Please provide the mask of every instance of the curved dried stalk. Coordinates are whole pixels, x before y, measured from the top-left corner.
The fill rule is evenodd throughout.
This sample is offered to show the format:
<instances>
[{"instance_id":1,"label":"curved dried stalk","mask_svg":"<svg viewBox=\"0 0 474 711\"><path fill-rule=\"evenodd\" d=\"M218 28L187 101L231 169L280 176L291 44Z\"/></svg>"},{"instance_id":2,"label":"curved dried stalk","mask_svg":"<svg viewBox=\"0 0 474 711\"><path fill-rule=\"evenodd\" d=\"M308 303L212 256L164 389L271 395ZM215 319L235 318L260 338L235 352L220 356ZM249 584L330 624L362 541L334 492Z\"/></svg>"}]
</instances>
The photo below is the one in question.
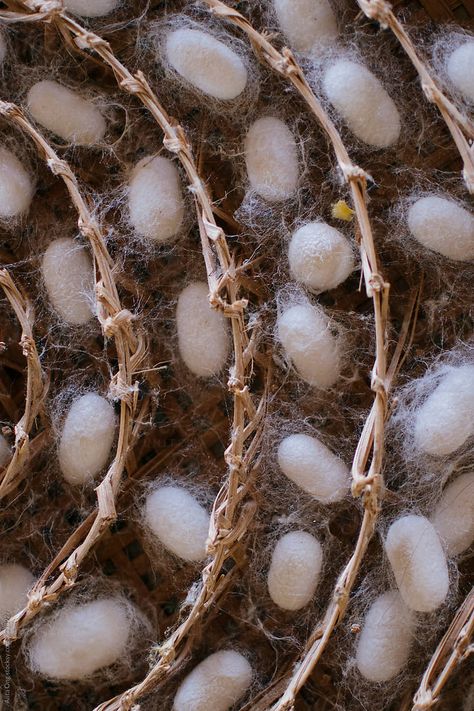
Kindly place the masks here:
<instances>
[{"instance_id":1,"label":"curved dried stalk","mask_svg":"<svg viewBox=\"0 0 474 711\"><path fill-rule=\"evenodd\" d=\"M32 305L16 286L10 274L6 269L1 269L0 274L0 284L16 315L21 326L22 332L20 343L22 350L27 362L27 376L24 413L15 426L15 442L12 459L0 475L0 500L12 492L23 479L21 473L30 457L30 440L29 435L35 420L38 415L47 392L48 385L40 361L33 335L34 313Z\"/></svg>"},{"instance_id":2,"label":"curved dried stalk","mask_svg":"<svg viewBox=\"0 0 474 711\"><path fill-rule=\"evenodd\" d=\"M10 619L5 630L0 633L0 641L7 643L19 637L21 629L42 610L45 604L56 601L62 592L74 586L81 564L102 535L116 518L115 498L119 489L130 443L134 418L138 401L138 385L133 376L140 368L145 356L146 350L143 339L135 335L132 324L133 316L129 311L122 309L112 271L113 265L100 228L79 188L77 180L67 162L61 159L26 117L20 108L11 103L0 101L0 115L15 124L31 138L39 154L45 161L53 174L60 176L64 182L79 216L78 225L82 234L90 242L99 277L96 287L98 317L105 338L114 338L117 353L118 369L111 379L109 393L112 398L120 401L120 420L118 440L115 456L105 476L96 489L98 505L92 517L88 518L87 531L84 523L76 530L30 591L28 605ZM48 584L48 579L56 573L54 580Z\"/></svg>"},{"instance_id":3,"label":"curved dried stalk","mask_svg":"<svg viewBox=\"0 0 474 711\"><path fill-rule=\"evenodd\" d=\"M356 0L363 13L370 19L378 22L382 29L390 29L399 42L419 75L422 89L428 101L437 107L455 143L463 162L463 178L469 192L474 195L474 147L472 143L474 139L474 125L445 95L418 54L409 36L401 23L393 14L391 5L383 0Z\"/></svg>"},{"instance_id":4,"label":"curved dried stalk","mask_svg":"<svg viewBox=\"0 0 474 711\"><path fill-rule=\"evenodd\" d=\"M438 702L442 690L451 675L459 664L474 652L474 646L471 642L474 634L474 587L468 595L458 610L451 624L439 644L423 676L419 687L413 699L412 711L428 711Z\"/></svg>"}]
</instances>

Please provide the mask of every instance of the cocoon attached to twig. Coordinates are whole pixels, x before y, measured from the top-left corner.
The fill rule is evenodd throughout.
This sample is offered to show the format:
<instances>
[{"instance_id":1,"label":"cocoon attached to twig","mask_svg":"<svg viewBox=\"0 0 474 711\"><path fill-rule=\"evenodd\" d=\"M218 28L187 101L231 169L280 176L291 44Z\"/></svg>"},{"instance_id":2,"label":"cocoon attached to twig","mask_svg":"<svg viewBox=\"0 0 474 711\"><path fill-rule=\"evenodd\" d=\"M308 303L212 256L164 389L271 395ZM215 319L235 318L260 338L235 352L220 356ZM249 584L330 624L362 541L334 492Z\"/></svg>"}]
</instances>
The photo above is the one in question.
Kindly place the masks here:
<instances>
[{"instance_id":1,"label":"cocoon attached to twig","mask_svg":"<svg viewBox=\"0 0 474 711\"><path fill-rule=\"evenodd\" d=\"M74 91L52 80L43 80L33 85L28 92L27 101L28 107L34 119L48 130L65 140L76 144L89 145L100 142L104 137L106 130L105 120L98 108L88 100L84 98Z\"/></svg>"},{"instance_id":2,"label":"cocoon attached to twig","mask_svg":"<svg viewBox=\"0 0 474 711\"><path fill-rule=\"evenodd\" d=\"M192 282L179 294L176 316L179 349L181 357L191 372L202 377L208 377L221 371L227 359L229 352L229 336L226 318L222 313L212 309L209 302L208 285L202 282Z\"/></svg>"},{"instance_id":3,"label":"cocoon attached to twig","mask_svg":"<svg viewBox=\"0 0 474 711\"><path fill-rule=\"evenodd\" d=\"M54 241L49 245L43 257L42 264L42 272L49 298L53 306L60 316L68 323L74 325L82 325L88 322L92 316L94 277L92 261L86 249L70 238L63 238Z\"/></svg>"},{"instance_id":4,"label":"cocoon attached to twig","mask_svg":"<svg viewBox=\"0 0 474 711\"><path fill-rule=\"evenodd\" d=\"M459 555L469 548L474 540L474 472L469 472L459 476L447 486L431 517L431 521L443 544L448 556Z\"/></svg>"},{"instance_id":5,"label":"cocoon attached to twig","mask_svg":"<svg viewBox=\"0 0 474 711\"><path fill-rule=\"evenodd\" d=\"M349 276L354 267L354 258L353 251L349 242L339 231L324 222L311 222L302 226L293 233L289 246L288 256L291 273L295 280L317 293L335 288Z\"/></svg>"},{"instance_id":6,"label":"cocoon attached to twig","mask_svg":"<svg viewBox=\"0 0 474 711\"><path fill-rule=\"evenodd\" d=\"M304 531L292 531L280 538L273 551L268 576L268 591L273 602L281 608L290 611L296 611L306 606L314 596L319 580L323 557L322 547L315 537Z\"/></svg>"},{"instance_id":7,"label":"cocoon attached to twig","mask_svg":"<svg viewBox=\"0 0 474 711\"><path fill-rule=\"evenodd\" d=\"M421 197L413 202L409 208L407 218L408 226L412 235L420 244L433 251L456 261L467 261L474 258L474 215L453 200L433 194Z\"/></svg>"},{"instance_id":8,"label":"cocoon attached to twig","mask_svg":"<svg viewBox=\"0 0 474 711\"><path fill-rule=\"evenodd\" d=\"M288 357L292 362L301 377L309 384L322 389L326 389L334 385L340 375L341 363L339 344L330 331L328 319L323 310L307 302L290 306L284 310L278 315L277 324L278 337Z\"/></svg>"},{"instance_id":9,"label":"cocoon attached to twig","mask_svg":"<svg viewBox=\"0 0 474 711\"><path fill-rule=\"evenodd\" d=\"M179 486L168 485L157 488L146 497L144 512L146 525L162 544L166 548L176 555L188 561L200 561L206 557L206 544L209 530L210 516L203 506L185 489Z\"/></svg>"},{"instance_id":10,"label":"cocoon attached to twig","mask_svg":"<svg viewBox=\"0 0 474 711\"><path fill-rule=\"evenodd\" d=\"M357 138L369 145L378 148L385 148L396 143L400 135L401 125L400 115L395 104L379 80L362 64L345 59L338 59L326 67L323 76L323 89L328 99Z\"/></svg>"},{"instance_id":11,"label":"cocoon attached to twig","mask_svg":"<svg viewBox=\"0 0 474 711\"><path fill-rule=\"evenodd\" d=\"M462 94L463 98L470 102L474 102L474 40L471 39L464 42L446 56L446 72L449 79L456 89Z\"/></svg>"},{"instance_id":12,"label":"cocoon attached to twig","mask_svg":"<svg viewBox=\"0 0 474 711\"><path fill-rule=\"evenodd\" d=\"M414 422L414 443L416 448L430 455L438 457L449 455L459 449L474 433L474 365L462 365L460 366L451 366L443 376L438 385L416 412Z\"/></svg>"},{"instance_id":13,"label":"cocoon attached to twig","mask_svg":"<svg viewBox=\"0 0 474 711\"><path fill-rule=\"evenodd\" d=\"M58 454L60 467L64 477L70 484L79 485L88 484L102 469L108 460L115 435L116 419L113 408L107 400L94 392L89 392L76 399L73 403L66 417L60 440Z\"/></svg>"},{"instance_id":14,"label":"cocoon attached to twig","mask_svg":"<svg viewBox=\"0 0 474 711\"><path fill-rule=\"evenodd\" d=\"M17 564L4 564L0 566L0 624L3 629L8 620L25 606L27 602L27 594L33 584L35 579L32 573L28 569L21 565Z\"/></svg>"},{"instance_id":15,"label":"cocoon attached to twig","mask_svg":"<svg viewBox=\"0 0 474 711\"><path fill-rule=\"evenodd\" d=\"M184 205L179 174L175 164L170 160L161 156L147 156L138 162L132 173L129 185L128 202L130 221L137 233L141 236L160 243L167 242L178 234L183 221Z\"/></svg>"},{"instance_id":16,"label":"cocoon attached to twig","mask_svg":"<svg viewBox=\"0 0 474 711\"><path fill-rule=\"evenodd\" d=\"M356 662L359 672L369 681L378 683L388 681L397 675L403 668L407 662L416 622L415 616L405 603L397 591L389 591L379 596L372 604L366 616L358 641L356 657Z\"/></svg>"},{"instance_id":17,"label":"cocoon attached to twig","mask_svg":"<svg viewBox=\"0 0 474 711\"><path fill-rule=\"evenodd\" d=\"M15 217L28 212L33 195L34 190L32 180L22 164L14 154L4 147L0 147L0 217L7 218Z\"/></svg>"},{"instance_id":18,"label":"cocoon attached to twig","mask_svg":"<svg viewBox=\"0 0 474 711\"><path fill-rule=\"evenodd\" d=\"M7 441L4 436L0 434L0 467L5 467L11 459L12 453L9 445Z\"/></svg>"},{"instance_id":19,"label":"cocoon attached to twig","mask_svg":"<svg viewBox=\"0 0 474 711\"><path fill-rule=\"evenodd\" d=\"M73 14L79 15L79 16L92 18L106 15L110 13L118 7L120 0L64 0L65 9Z\"/></svg>"},{"instance_id":20,"label":"cocoon attached to twig","mask_svg":"<svg viewBox=\"0 0 474 711\"><path fill-rule=\"evenodd\" d=\"M78 680L87 678L97 671L118 661L125 653L132 629L131 611L125 600L119 597L105 597L83 604L70 604L61 609L50 619L41 624L32 637L27 649L29 665L33 671L48 678L60 680Z\"/></svg>"},{"instance_id":21,"label":"cocoon attached to twig","mask_svg":"<svg viewBox=\"0 0 474 711\"><path fill-rule=\"evenodd\" d=\"M280 27L288 39L292 48L297 51L308 53L316 52L321 45L325 45L338 36L336 17L328 0L272 0Z\"/></svg>"},{"instance_id":22,"label":"cocoon attached to twig","mask_svg":"<svg viewBox=\"0 0 474 711\"><path fill-rule=\"evenodd\" d=\"M449 577L446 559L440 540L432 524L424 517L416 515L406 515L396 520L389 528L385 542L385 549L394 574L401 595L405 603L413 610L427 612L435 610L444 602L449 590Z\"/></svg>"},{"instance_id":23,"label":"cocoon attached to twig","mask_svg":"<svg viewBox=\"0 0 474 711\"><path fill-rule=\"evenodd\" d=\"M319 501L323 503L329 503L340 500L347 493L349 486L349 472L347 466L321 442L316 438L302 433L289 435L282 440L278 448L278 463L284 474L296 484Z\"/></svg>"},{"instance_id":24,"label":"cocoon attached to twig","mask_svg":"<svg viewBox=\"0 0 474 711\"><path fill-rule=\"evenodd\" d=\"M176 694L173 707L173 711L226 711L230 710L245 693L251 685L253 674L251 665L243 655L233 650L222 650L209 656L192 670L181 684Z\"/></svg>"},{"instance_id":25,"label":"cocoon attached to twig","mask_svg":"<svg viewBox=\"0 0 474 711\"><path fill-rule=\"evenodd\" d=\"M254 191L265 200L272 203L283 201L291 196L297 190L299 175L298 153L294 136L284 121L272 116L267 116L258 119L251 125L246 136L244 149L246 165L250 187Z\"/></svg>"}]
</instances>

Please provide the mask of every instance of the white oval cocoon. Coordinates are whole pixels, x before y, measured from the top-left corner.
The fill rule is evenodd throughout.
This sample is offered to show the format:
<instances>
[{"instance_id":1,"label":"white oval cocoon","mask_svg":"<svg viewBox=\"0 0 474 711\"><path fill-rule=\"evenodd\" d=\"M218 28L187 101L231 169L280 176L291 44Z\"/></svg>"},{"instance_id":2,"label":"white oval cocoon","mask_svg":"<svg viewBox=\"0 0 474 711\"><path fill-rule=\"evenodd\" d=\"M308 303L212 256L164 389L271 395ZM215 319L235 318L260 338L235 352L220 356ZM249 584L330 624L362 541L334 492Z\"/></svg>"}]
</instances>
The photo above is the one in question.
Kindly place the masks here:
<instances>
[{"instance_id":1,"label":"white oval cocoon","mask_svg":"<svg viewBox=\"0 0 474 711\"><path fill-rule=\"evenodd\" d=\"M277 320L278 336L286 353L302 378L311 385L323 389L331 387L339 377L340 371L340 355L337 340L330 332L328 320L323 311L309 304L300 304L289 308L279 315Z\"/></svg>"},{"instance_id":2,"label":"white oval cocoon","mask_svg":"<svg viewBox=\"0 0 474 711\"><path fill-rule=\"evenodd\" d=\"M295 51L308 52L317 49L319 45L324 45L337 37L338 31L335 15L328 0L272 0L280 27Z\"/></svg>"},{"instance_id":3,"label":"white oval cocoon","mask_svg":"<svg viewBox=\"0 0 474 711\"><path fill-rule=\"evenodd\" d=\"M349 276L354 267L354 258L353 251L349 242L338 230L323 222L312 222L304 225L294 232L290 241L288 254L290 270L294 279L317 293L337 287L341 283Z\"/></svg>"},{"instance_id":4,"label":"white oval cocoon","mask_svg":"<svg viewBox=\"0 0 474 711\"><path fill-rule=\"evenodd\" d=\"M447 486L431 517L431 521L443 544L448 556L455 556L465 551L474 542L474 472L469 472L459 476Z\"/></svg>"},{"instance_id":5,"label":"white oval cocoon","mask_svg":"<svg viewBox=\"0 0 474 711\"><path fill-rule=\"evenodd\" d=\"M28 569L21 565L17 564L4 564L0 566L0 624L2 629L10 618L25 607L28 601L27 594L35 580L34 576Z\"/></svg>"},{"instance_id":6,"label":"white oval cocoon","mask_svg":"<svg viewBox=\"0 0 474 711\"><path fill-rule=\"evenodd\" d=\"M28 93L27 99L28 107L34 119L50 131L65 140L77 144L90 145L101 141L106 131L106 125L105 120L98 108L91 102L70 89L52 80L43 80L33 85Z\"/></svg>"},{"instance_id":7,"label":"white oval cocoon","mask_svg":"<svg viewBox=\"0 0 474 711\"><path fill-rule=\"evenodd\" d=\"M446 62L446 68L449 79L468 101L474 102L474 41L470 40L457 47L449 56Z\"/></svg>"},{"instance_id":8,"label":"white oval cocoon","mask_svg":"<svg viewBox=\"0 0 474 711\"><path fill-rule=\"evenodd\" d=\"M29 175L22 164L14 154L4 147L0 147L0 217L7 218L14 217L27 212L30 206L34 191L32 181Z\"/></svg>"},{"instance_id":9,"label":"white oval cocoon","mask_svg":"<svg viewBox=\"0 0 474 711\"><path fill-rule=\"evenodd\" d=\"M321 442L317 438L304 434L292 434L282 440L278 448L278 463L284 474L305 491L323 503L330 503L339 500L344 497L349 488L350 477L348 468L341 459L334 454Z\"/></svg>"},{"instance_id":10,"label":"white oval cocoon","mask_svg":"<svg viewBox=\"0 0 474 711\"><path fill-rule=\"evenodd\" d=\"M269 116L258 119L252 124L247 134L244 147L246 166L251 189L267 201L273 203L287 199L297 190L299 175L298 153L294 136L286 124L278 118Z\"/></svg>"},{"instance_id":11,"label":"white oval cocoon","mask_svg":"<svg viewBox=\"0 0 474 711\"><path fill-rule=\"evenodd\" d=\"M223 650L210 655L194 668L181 684L175 696L173 707L173 711L229 711L250 687L253 675L251 665L243 655L233 650Z\"/></svg>"},{"instance_id":12,"label":"white oval cocoon","mask_svg":"<svg viewBox=\"0 0 474 711\"><path fill-rule=\"evenodd\" d=\"M88 322L92 316L94 278L92 261L85 247L78 244L75 240L68 238L61 238L50 243L43 257L42 264L42 272L49 298L54 308L67 323L74 325L82 325Z\"/></svg>"},{"instance_id":13,"label":"white oval cocoon","mask_svg":"<svg viewBox=\"0 0 474 711\"><path fill-rule=\"evenodd\" d=\"M104 398L92 391L74 400L66 418L60 440L58 453L60 467L64 477L70 484L76 485L85 484L92 480L101 470L105 465L109 457L115 434L116 419L112 405Z\"/></svg>"},{"instance_id":14,"label":"white oval cocoon","mask_svg":"<svg viewBox=\"0 0 474 711\"><path fill-rule=\"evenodd\" d=\"M452 367L442 378L438 385L416 412L414 423L414 441L416 448L430 455L438 457L446 456L456 451L474 434L474 365L464 365L457 367Z\"/></svg>"},{"instance_id":15,"label":"white oval cocoon","mask_svg":"<svg viewBox=\"0 0 474 711\"><path fill-rule=\"evenodd\" d=\"M29 647L29 664L34 671L48 678L63 680L75 680L84 679L100 669L109 666L115 662L124 654L131 630L130 618L124 601L118 598L103 598L84 604L68 605L50 620L42 624L34 634Z\"/></svg>"},{"instance_id":16,"label":"white oval cocoon","mask_svg":"<svg viewBox=\"0 0 474 711\"><path fill-rule=\"evenodd\" d=\"M368 144L377 148L384 148L396 143L400 134L401 124L399 112L395 104L377 77L372 74L366 67L358 63L342 59L332 64L325 70L323 78L323 89L328 99L356 137Z\"/></svg>"},{"instance_id":17,"label":"white oval cocoon","mask_svg":"<svg viewBox=\"0 0 474 711\"><path fill-rule=\"evenodd\" d=\"M285 610L296 611L307 605L314 595L319 580L323 557L321 545L315 537L305 531L292 531L280 538L273 551L268 576L268 590L271 598L276 605Z\"/></svg>"},{"instance_id":18,"label":"white oval cocoon","mask_svg":"<svg viewBox=\"0 0 474 711\"><path fill-rule=\"evenodd\" d=\"M466 261L474 258L474 215L452 200L433 195L428 195L417 200L410 206L407 217L409 230L414 238L425 247L448 258L458 261Z\"/></svg>"},{"instance_id":19,"label":"white oval cocoon","mask_svg":"<svg viewBox=\"0 0 474 711\"><path fill-rule=\"evenodd\" d=\"M369 681L379 683L391 679L399 673L407 662L416 621L413 613L406 605L397 591L391 591L383 594L374 601L369 610L359 637L356 656L356 664L361 674Z\"/></svg>"},{"instance_id":20,"label":"white oval cocoon","mask_svg":"<svg viewBox=\"0 0 474 711\"><path fill-rule=\"evenodd\" d=\"M4 436L0 434L0 467L6 467L12 456L12 452L8 443Z\"/></svg>"},{"instance_id":21,"label":"white oval cocoon","mask_svg":"<svg viewBox=\"0 0 474 711\"><path fill-rule=\"evenodd\" d=\"M161 243L170 240L179 232L183 219L184 207L179 174L175 164L169 159L159 156L147 156L138 162L132 173L129 186L128 201L130 220L137 233L144 237Z\"/></svg>"},{"instance_id":22,"label":"white oval cocoon","mask_svg":"<svg viewBox=\"0 0 474 711\"><path fill-rule=\"evenodd\" d=\"M224 367L229 351L229 336L226 318L222 313L212 309L209 302L208 285L202 282L193 282L182 291L178 299L176 318L177 322L178 342L181 357L188 368L196 375L203 377L208 377L219 372Z\"/></svg>"},{"instance_id":23,"label":"white oval cocoon","mask_svg":"<svg viewBox=\"0 0 474 711\"><path fill-rule=\"evenodd\" d=\"M247 69L238 54L211 34L200 30L188 28L182 28L170 32L166 39L166 53L168 61L175 71L179 73L185 80L204 93L219 100L232 100L242 93L247 83Z\"/></svg>"},{"instance_id":24,"label":"white oval cocoon","mask_svg":"<svg viewBox=\"0 0 474 711\"><path fill-rule=\"evenodd\" d=\"M120 0L64 0L64 5L66 10L74 14L84 17L97 17L107 15L117 8Z\"/></svg>"},{"instance_id":25,"label":"white oval cocoon","mask_svg":"<svg viewBox=\"0 0 474 711\"><path fill-rule=\"evenodd\" d=\"M398 519L390 526L385 543L386 552L395 576L400 593L404 601L411 609L422 612L428 612L437 609L444 601L447 595L449 587L449 577L446 559L440 540L432 524L424 517L416 515L407 515Z\"/></svg>"},{"instance_id":26,"label":"white oval cocoon","mask_svg":"<svg viewBox=\"0 0 474 711\"><path fill-rule=\"evenodd\" d=\"M188 561L200 561L206 557L206 543L209 531L210 515L200 503L184 488L172 485L167 485L158 488L147 496L145 504L145 520L147 525L153 533L166 548L176 555Z\"/></svg>"}]
</instances>

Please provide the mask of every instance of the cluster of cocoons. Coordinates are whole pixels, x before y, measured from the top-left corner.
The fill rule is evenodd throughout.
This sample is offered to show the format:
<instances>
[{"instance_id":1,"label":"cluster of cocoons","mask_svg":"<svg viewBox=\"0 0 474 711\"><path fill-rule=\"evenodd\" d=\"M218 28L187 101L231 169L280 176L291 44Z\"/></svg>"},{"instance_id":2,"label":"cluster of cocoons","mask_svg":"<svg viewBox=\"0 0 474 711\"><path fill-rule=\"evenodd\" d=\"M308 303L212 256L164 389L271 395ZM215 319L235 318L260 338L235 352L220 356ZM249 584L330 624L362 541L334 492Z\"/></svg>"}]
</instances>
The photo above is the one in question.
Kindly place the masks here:
<instances>
[{"instance_id":1,"label":"cluster of cocoons","mask_svg":"<svg viewBox=\"0 0 474 711\"><path fill-rule=\"evenodd\" d=\"M27 602L27 593L33 585L35 579L32 573L25 567L19 564L4 564L0 566L0 628L4 627L9 619L26 606Z\"/></svg>"},{"instance_id":2,"label":"cluster of cocoons","mask_svg":"<svg viewBox=\"0 0 474 711\"><path fill-rule=\"evenodd\" d=\"M82 325L88 322L92 317L94 277L92 261L85 247L70 238L62 238L54 241L49 245L43 257L42 264L42 273L48 295L53 307L62 319L70 325Z\"/></svg>"},{"instance_id":3,"label":"cluster of cocoons","mask_svg":"<svg viewBox=\"0 0 474 711\"><path fill-rule=\"evenodd\" d=\"M187 561L194 562L203 560L206 556L206 543L208 536L210 520L209 512L184 488L173 485L164 485L149 493L145 500L144 515L145 524L163 546L177 556Z\"/></svg>"},{"instance_id":4,"label":"cluster of cocoons","mask_svg":"<svg viewBox=\"0 0 474 711\"><path fill-rule=\"evenodd\" d=\"M368 145L377 148L386 148L396 143L399 139L401 127L401 120L397 107L379 80L362 64L344 59L340 59L326 66L323 77L323 90L327 98L355 136Z\"/></svg>"},{"instance_id":5,"label":"cluster of cocoons","mask_svg":"<svg viewBox=\"0 0 474 711\"><path fill-rule=\"evenodd\" d=\"M89 483L104 467L109 457L115 435L116 423L116 418L113 407L105 398L94 392L89 392L74 400L67 414L60 439L58 453L60 469L66 481L73 485L83 485Z\"/></svg>"},{"instance_id":6,"label":"cluster of cocoons","mask_svg":"<svg viewBox=\"0 0 474 711\"><path fill-rule=\"evenodd\" d=\"M100 142L104 137L106 130L106 122L99 109L90 101L84 98L76 92L52 80L43 80L33 85L28 92L27 101L28 108L34 119L44 127L64 140L79 145L90 145Z\"/></svg>"},{"instance_id":7,"label":"cluster of cocoons","mask_svg":"<svg viewBox=\"0 0 474 711\"><path fill-rule=\"evenodd\" d=\"M304 531L292 531L280 538L273 550L267 581L269 594L274 603L282 609L290 611L296 611L306 606L314 596L319 580L323 559L322 547L315 537Z\"/></svg>"},{"instance_id":8,"label":"cluster of cocoons","mask_svg":"<svg viewBox=\"0 0 474 711\"><path fill-rule=\"evenodd\" d=\"M244 151L247 172L251 190L270 203L276 203L287 199L292 196L298 187L299 175L298 153L294 136L284 121L272 116L267 116L258 119L251 125L245 139Z\"/></svg>"},{"instance_id":9,"label":"cluster of cocoons","mask_svg":"<svg viewBox=\"0 0 474 711\"><path fill-rule=\"evenodd\" d=\"M28 661L32 670L45 677L58 680L78 680L87 678L102 668L110 666L122 658L126 651L132 629L132 620L129 607L122 597L104 597L84 604L68 604L39 626L33 635L28 647Z\"/></svg>"},{"instance_id":10,"label":"cluster of cocoons","mask_svg":"<svg viewBox=\"0 0 474 711\"><path fill-rule=\"evenodd\" d=\"M289 246L288 255L290 270L294 279L312 291L318 293L335 288L341 283L346 280L354 268L354 256L352 248L348 240L337 230L323 221L306 223L293 233Z\"/></svg>"},{"instance_id":11,"label":"cluster of cocoons","mask_svg":"<svg viewBox=\"0 0 474 711\"><path fill-rule=\"evenodd\" d=\"M209 302L209 294L208 285L203 282L192 282L180 293L177 304L176 319L179 351L182 359L191 372L200 377L207 377L220 373L227 360L230 346L228 326L226 317L219 311L212 309Z\"/></svg>"},{"instance_id":12,"label":"cluster of cocoons","mask_svg":"<svg viewBox=\"0 0 474 711\"><path fill-rule=\"evenodd\" d=\"M474 40L470 39L460 45L446 57L446 70L448 78L456 89L462 94L463 98L470 102L474 102Z\"/></svg>"},{"instance_id":13,"label":"cluster of cocoons","mask_svg":"<svg viewBox=\"0 0 474 711\"><path fill-rule=\"evenodd\" d=\"M409 208L407 218L408 225L411 235L423 246L437 253L456 261L467 261L474 258L474 215L456 202L451 199L437 195L426 195L414 201Z\"/></svg>"},{"instance_id":14,"label":"cluster of cocoons","mask_svg":"<svg viewBox=\"0 0 474 711\"><path fill-rule=\"evenodd\" d=\"M289 306L278 315L277 324L278 337L287 356L291 361L301 377L309 384L321 389L331 388L339 378L341 366L341 356L338 340L330 331L328 318L322 309L306 303Z\"/></svg>"},{"instance_id":15,"label":"cluster of cocoons","mask_svg":"<svg viewBox=\"0 0 474 711\"><path fill-rule=\"evenodd\" d=\"M174 238L179 232L182 225L184 214L184 204L179 173L174 162L162 156L147 156L138 162L133 171L129 182L128 199L129 219L137 234L147 239L160 243L165 243Z\"/></svg>"},{"instance_id":16,"label":"cluster of cocoons","mask_svg":"<svg viewBox=\"0 0 474 711\"><path fill-rule=\"evenodd\" d=\"M447 369L437 386L415 413L414 424L414 443L416 448L431 456L440 457L450 455L460 448L474 433L474 365L468 365L452 366Z\"/></svg>"},{"instance_id":17,"label":"cluster of cocoons","mask_svg":"<svg viewBox=\"0 0 474 711\"><path fill-rule=\"evenodd\" d=\"M33 183L30 176L14 153L2 146L0 149L0 218L10 218L19 216L27 212L30 206L34 191Z\"/></svg>"},{"instance_id":18,"label":"cluster of cocoons","mask_svg":"<svg viewBox=\"0 0 474 711\"><path fill-rule=\"evenodd\" d=\"M322 503L330 503L341 500L347 493L349 486L349 470L342 460L328 449L321 441L314 437L301 433L288 435L280 442L277 455L280 468L287 477L306 492Z\"/></svg>"},{"instance_id":19,"label":"cluster of cocoons","mask_svg":"<svg viewBox=\"0 0 474 711\"><path fill-rule=\"evenodd\" d=\"M240 56L228 46L208 32L188 27L184 27L169 32L166 38L166 57L169 64L183 79L201 92L218 100L229 101L238 97L244 90L247 84L248 76L246 67Z\"/></svg>"},{"instance_id":20,"label":"cluster of cocoons","mask_svg":"<svg viewBox=\"0 0 474 711\"><path fill-rule=\"evenodd\" d=\"M288 39L292 48L298 52L315 53L322 46L337 38L338 32L336 17L328 0L273 0L273 5L281 30Z\"/></svg>"},{"instance_id":21,"label":"cluster of cocoons","mask_svg":"<svg viewBox=\"0 0 474 711\"><path fill-rule=\"evenodd\" d=\"M118 7L120 0L64 0L64 6L66 10L74 14L84 17L93 18L107 15L113 11Z\"/></svg>"},{"instance_id":22,"label":"cluster of cocoons","mask_svg":"<svg viewBox=\"0 0 474 711\"><path fill-rule=\"evenodd\" d=\"M445 489L440 500L434 510L430 519L442 542L448 557L459 555L469 548L474 540L474 472L468 472L455 478Z\"/></svg>"},{"instance_id":23,"label":"cluster of cocoons","mask_svg":"<svg viewBox=\"0 0 474 711\"><path fill-rule=\"evenodd\" d=\"M12 455L10 447L7 441L4 436L0 434L0 467L5 467L10 460Z\"/></svg>"},{"instance_id":24,"label":"cluster of cocoons","mask_svg":"<svg viewBox=\"0 0 474 711\"><path fill-rule=\"evenodd\" d=\"M173 711L228 711L239 701L249 688L252 682L253 675L252 668L248 660L241 654L233 650L222 650L210 655L194 668L182 682L174 698Z\"/></svg>"}]
</instances>

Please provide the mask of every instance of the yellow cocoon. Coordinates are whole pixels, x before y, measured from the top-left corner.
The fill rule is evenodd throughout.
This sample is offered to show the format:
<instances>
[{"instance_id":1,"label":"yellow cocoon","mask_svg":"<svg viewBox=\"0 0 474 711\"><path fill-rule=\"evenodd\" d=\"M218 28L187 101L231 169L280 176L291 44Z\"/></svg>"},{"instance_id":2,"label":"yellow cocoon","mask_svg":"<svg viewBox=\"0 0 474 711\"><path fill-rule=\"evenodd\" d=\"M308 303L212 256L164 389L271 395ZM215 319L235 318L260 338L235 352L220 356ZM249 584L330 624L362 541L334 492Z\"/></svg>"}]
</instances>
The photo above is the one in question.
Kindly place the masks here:
<instances>
[{"instance_id":1,"label":"yellow cocoon","mask_svg":"<svg viewBox=\"0 0 474 711\"><path fill-rule=\"evenodd\" d=\"M418 199L410 206L407 217L409 230L414 238L425 247L448 258L458 261L467 261L474 258L474 215L453 200L435 195L428 195Z\"/></svg>"},{"instance_id":2,"label":"yellow cocoon","mask_svg":"<svg viewBox=\"0 0 474 711\"><path fill-rule=\"evenodd\" d=\"M323 557L322 549L318 540L309 533L302 531L294 531L286 534L278 541L273 551L268 576L268 590L273 602L281 608L290 611L296 611L307 605L314 595L319 580Z\"/></svg>"},{"instance_id":3,"label":"yellow cocoon","mask_svg":"<svg viewBox=\"0 0 474 711\"><path fill-rule=\"evenodd\" d=\"M459 476L451 483L445 489L440 500L431 517L431 521L443 544L448 556L458 555L468 549L474 540L474 472L469 472Z\"/></svg>"},{"instance_id":4,"label":"yellow cocoon","mask_svg":"<svg viewBox=\"0 0 474 711\"><path fill-rule=\"evenodd\" d=\"M28 569L21 565L17 564L4 564L0 566L0 627L3 628L9 619L26 606L28 600L27 595L35 580L34 576Z\"/></svg>"},{"instance_id":5,"label":"yellow cocoon","mask_svg":"<svg viewBox=\"0 0 474 711\"><path fill-rule=\"evenodd\" d=\"M0 147L0 217L6 218L15 217L28 211L33 196L34 190L32 180L22 164L14 154L4 147Z\"/></svg>"},{"instance_id":6,"label":"yellow cocoon","mask_svg":"<svg viewBox=\"0 0 474 711\"><path fill-rule=\"evenodd\" d=\"M297 189L299 177L298 155L294 136L286 124L281 120L275 117L268 116L256 120L250 127L246 136L244 149L246 165L250 186L260 197L269 202L274 203L282 201L290 197Z\"/></svg>"},{"instance_id":7,"label":"yellow cocoon","mask_svg":"<svg viewBox=\"0 0 474 711\"><path fill-rule=\"evenodd\" d=\"M63 238L54 241L49 245L43 257L42 264L42 272L49 298L54 308L65 321L72 325L82 325L88 322L92 316L94 277L92 261L85 247L78 244L75 240L68 238Z\"/></svg>"},{"instance_id":8,"label":"yellow cocoon","mask_svg":"<svg viewBox=\"0 0 474 711\"><path fill-rule=\"evenodd\" d=\"M335 15L328 0L272 0L279 24L294 50L307 53L317 50L321 45L325 45L336 38L338 31Z\"/></svg>"},{"instance_id":9,"label":"yellow cocoon","mask_svg":"<svg viewBox=\"0 0 474 711\"><path fill-rule=\"evenodd\" d=\"M107 15L117 8L120 0L64 0L65 9L73 14L79 15L79 16L92 18Z\"/></svg>"}]
</instances>

